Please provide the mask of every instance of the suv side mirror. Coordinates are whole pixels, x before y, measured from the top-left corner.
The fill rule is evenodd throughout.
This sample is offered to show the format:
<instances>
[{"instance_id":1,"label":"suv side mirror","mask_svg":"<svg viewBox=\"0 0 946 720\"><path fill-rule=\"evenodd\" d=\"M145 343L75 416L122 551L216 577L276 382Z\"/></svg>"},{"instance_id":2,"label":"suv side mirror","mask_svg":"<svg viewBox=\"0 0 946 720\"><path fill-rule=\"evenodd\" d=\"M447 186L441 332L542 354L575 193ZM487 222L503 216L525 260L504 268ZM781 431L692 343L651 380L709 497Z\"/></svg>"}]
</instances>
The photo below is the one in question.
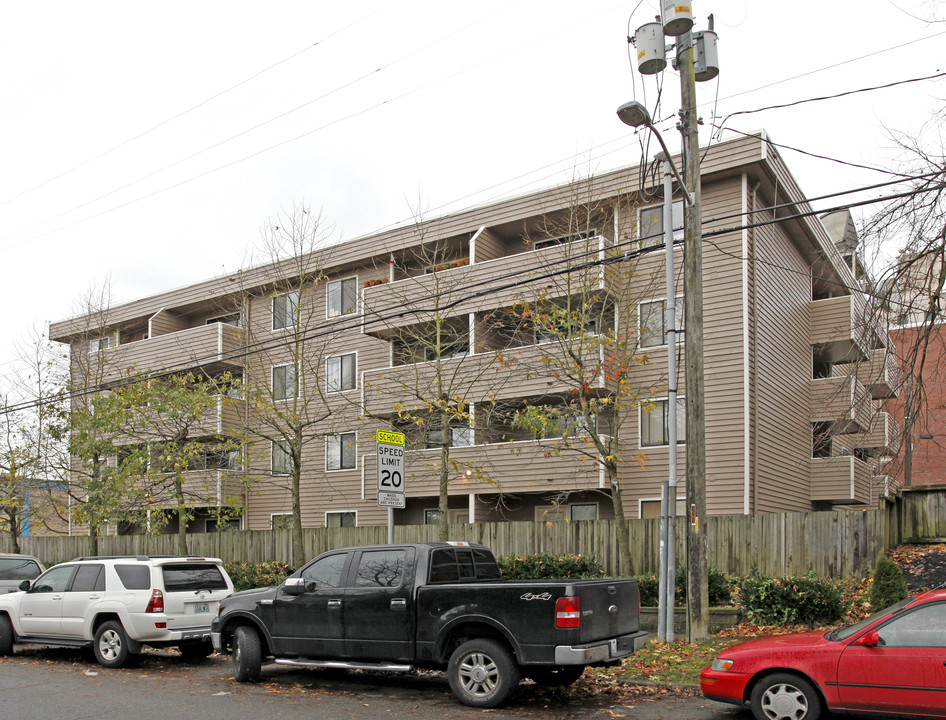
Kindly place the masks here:
<instances>
[{"instance_id":1,"label":"suv side mirror","mask_svg":"<svg viewBox=\"0 0 946 720\"><path fill-rule=\"evenodd\" d=\"M880 643L879 635L877 631L872 631L865 634L856 640L853 645L857 646L872 647L877 647Z\"/></svg>"},{"instance_id":2,"label":"suv side mirror","mask_svg":"<svg viewBox=\"0 0 946 720\"><path fill-rule=\"evenodd\" d=\"M299 577L291 577L286 580L283 586L285 594L296 596L305 593L305 582L303 578Z\"/></svg>"},{"instance_id":3,"label":"suv side mirror","mask_svg":"<svg viewBox=\"0 0 946 720\"><path fill-rule=\"evenodd\" d=\"M20 591L27 591L29 590L31 585L31 581L29 580L23 580L19 585L18 587Z\"/></svg>"}]
</instances>

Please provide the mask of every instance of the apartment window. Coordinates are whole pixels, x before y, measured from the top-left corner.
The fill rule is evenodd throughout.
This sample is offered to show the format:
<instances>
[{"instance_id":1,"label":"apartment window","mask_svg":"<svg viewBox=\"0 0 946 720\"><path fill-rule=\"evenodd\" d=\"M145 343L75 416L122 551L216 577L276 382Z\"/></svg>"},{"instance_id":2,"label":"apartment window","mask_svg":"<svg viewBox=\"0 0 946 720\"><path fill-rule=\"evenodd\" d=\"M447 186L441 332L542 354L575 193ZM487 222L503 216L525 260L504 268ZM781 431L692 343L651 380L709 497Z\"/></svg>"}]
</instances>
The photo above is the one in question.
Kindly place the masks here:
<instances>
[{"instance_id":1,"label":"apartment window","mask_svg":"<svg viewBox=\"0 0 946 720\"><path fill-rule=\"evenodd\" d=\"M218 323L230 325L236 327L241 327L241 316L239 312L235 313L224 315L207 319L206 322L207 325Z\"/></svg>"},{"instance_id":2,"label":"apartment window","mask_svg":"<svg viewBox=\"0 0 946 720\"><path fill-rule=\"evenodd\" d=\"M233 531L237 531L241 529L241 522L240 518L218 518L204 519L204 531L207 533Z\"/></svg>"},{"instance_id":3,"label":"apartment window","mask_svg":"<svg viewBox=\"0 0 946 720\"><path fill-rule=\"evenodd\" d=\"M327 317L331 318L356 312L357 308L357 276L341 280L329 282L327 289Z\"/></svg>"},{"instance_id":4,"label":"apartment window","mask_svg":"<svg viewBox=\"0 0 946 720\"><path fill-rule=\"evenodd\" d=\"M439 360L445 360L455 358L466 357L469 353L469 341L466 337L457 339L450 342L443 342L440 347ZM425 360L429 361L433 361L438 359L437 347L433 346L429 346L425 348Z\"/></svg>"},{"instance_id":5,"label":"apartment window","mask_svg":"<svg viewBox=\"0 0 946 720\"><path fill-rule=\"evenodd\" d=\"M298 291L294 291L273 297L272 302L272 311L273 315L272 328L274 330L283 329L295 326L295 320L299 299L299 295Z\"/></svg>"},{"instance_id":6,"label":"apartment window","mask_svg":"<svg viewBox=\"0 0 946 720\"><path fill-rule=\"evenodd\" d=\"M327 358L327 392L337 392L356 388L356 353L342 355L334 356Z\"/></svg>"},{"instance_id":7,"label":"apartment window","mask_svg":"<svg viewBox=\"0 0 946 720\"><path fill-rule=\"evenodd\" d=\"M90 340L89 351L92 352L98 352L106 349L110 347L110 336L102 336L104 337L94 338Z\"/></svg>"},{"instance_id":8,"label":"apartment window","mask_svg":"<svg viewBox=\"0 0 946 720\"><path fill-rule=\"evenodd\" d=\"M664 231L663 220L664 205L660 205L641 209L639 217L638 238L640 247L645 248L663 244L664 240L663 235ZM684 205L682 200L672 202L672 219L674 235L674 240L682 239L684 227Z\"/></svg>"},{"instance_id":9,"label":"apartment window","mask_svg":"<svg viewBox=\"0 0 946 720\"><path fill-rule=\"evenodd\" d=\"M666 307L665 300L643 301L639 306L640 347L644 348L662 346L667 345ZM676 296L675 301L675 321L677 334L681 337L684 329L684 304L682 296Z\"/></svg>"},{"instance_id":10,"label":"apartment window","mask_svg":"<svg viewBox=\"0 0 946 720\"><path fill-rule=\"evenodd\" d=\"M574 322L568 327L563 326L559 328L541 327L535 327L535 344L547 344L582 335L595 336L599 334L597 319L585 319L581 324Z\"/></svg>"},{"instance_id":11,"label":"apartment window","mask_svg":"<svg viewBox=\"0 0 946 720\"><path fill-rule=\"evenodd\" d=\"M668 399L654 400L654 407L648 411L642 406L640 415L641 433L641 446L664 446L669 444L668 432L669 410L669 403ZM677 444L685 443L686 424L685 411L685 398L677 398Z\"/></svg>"},{"instance_id":12,"label":"apartment window","mask_svg":"<svg viewBox=\"0 0 946 720\"><path fill-rule=\"evenodd\" d=\"M536 506L535 511L535 518L537 522L585 521L598 519L598 503L565 503L546 506Z\"/></svg>"},{"instance_id":13,"label":"apartment window","mask_svg":"<svg viewBox=\"0 0 946 720\"><path fill-rule=\"evenodd\" d=\"M357 527L357 513L353 511L344 511L342 512L327 512L325 516L325 526L330 528L353 527Z\"/></svg>"},{"instance_id":14,"label":"apartment window","mask_svg":"<svg viewBox=\"0 0 946 720\"><path fill-rule=\"evenodd\" d=\"M275 514L271 515L271 530L288 530L292 528L294 524L293 521L293 517L291 513L286 513L282 514Z\"/></svg>"},{"instance_id":15,"label":"apartment window","mask_svg":"<svg viewBox=\"0 0 946 720\"><path fill-rule=\"evenodd\" d=\"M280 441L273 441L271 447L271 471L273 475L288 475L291 471L291 456L288 445L284 442Z\"/></svg>"},{"instance_id":16,"label":"apartment window","mask_svg":"<svg viewBox=\"0 0 946 720\"><path fill-rule=\"evenodd\" d=\"M354 469L356 465L356 433L349 433L335 434L326 436L326 470L339 470Z\"/></svg>"},{"instance_id":17,"label":"apartment window","mask_svg":"<svg viewBox=\"0 0 946 720\"><path fill-rule=\"evenodd\" d=\"M272 367L272 394L274 400L284 400L293 398L295 395L295 368L291 365L284 365Z\"/></svg>"},{"instance_id":18,"label":"apartment window","mask_svg":"<svg viewBox=\"0 0 946 720\"><path fill-rule=\"evenodd\" d=\"M450 433L449 447L468 447L473 445L473 428L468 427L462 427L450 428L446 432ZM426 448L437 448L443 446L444 431L440 429L429 429L426 434Z\"/></svg>"},{"instance_id":19,"label":"apartment window","mask_svg":"<svg viewBox=\"0 0 946 720\"><path fill-rule=\"evenodd\" d=\"M537 240L533 243L534 249L538 250L549 247L585 239L589 239L597 236L597 229L592 229L588 231L570 233L556 237Z\"/></svg>"},{"instance_id":20,"label":"apartment window","mask_svg":"<svg viewBox=\"0 0 946 720\"><path fill-rule=\"evenodd\" d=\"M543 429L542 438L547 440L560 439L566 437L586 437L596 430L596 419L593 415L590 427L584 416L565 416L563 417L550 417L547 424Z\"/></svg>"},{"instance_id":21,"label":"apartment window","mask_svg":"<svg viewBox=\"0 0 946 720\"><path fill-rule=\"evenodd\" d=\"M660 517L661 509L661 499L649 499L647 500L640 500L639 507L639 517L642 519L654 519ZM686 498L677 497L676 502L676 516L686 516Z\"/></svg>"}]
</instances>

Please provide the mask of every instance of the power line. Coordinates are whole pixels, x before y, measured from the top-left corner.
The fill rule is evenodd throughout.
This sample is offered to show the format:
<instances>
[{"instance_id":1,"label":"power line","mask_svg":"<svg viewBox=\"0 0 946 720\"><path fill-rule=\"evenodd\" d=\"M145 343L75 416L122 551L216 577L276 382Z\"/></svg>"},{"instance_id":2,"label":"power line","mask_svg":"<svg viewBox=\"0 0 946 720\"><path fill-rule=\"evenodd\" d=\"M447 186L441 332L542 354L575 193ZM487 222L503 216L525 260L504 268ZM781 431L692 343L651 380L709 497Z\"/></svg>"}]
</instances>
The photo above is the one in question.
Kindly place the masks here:
<instances>
[{"instance_id":1,"label":"power line","mask_svg":"<svg viewBox=\"0 0 946 720\"><path fill-rule=\"evenodd\" d=\"M385 313L363 310L361 315L353 319L346 318L319 324L319 328L305 328L282 339L261 341L242 347L236 352L194 358L185 365L178 365L155 372L128 377L117 383L108 383L77 391L67 392L45 401L26 401L0 409L0 415L43 405L86 396L105 390L163 377L221 362L237 360L343 332L391 322L408 316L446 310L482 297L521 286L523 273L528 274L529 282L540 281L575 272L624 262L663 250L662 242L646 248L639 246L647 240L663 238L661 232L612 245L608 250L619 252L601 259L598 248L563 258L557 261L517 270L465 286L465 290L481 287L473 292L468 292L442 305L418 307L418 298L410 298L396 305L387 307ZM725 254L740 260L755 260L786 271L818 279L842 289L880 298L878 294L833 279L786 267L759 257L745 258L720 248L716 242L708 239L749 229L803 219L825 212L832 212L873 203L905 198L945 188L946 182L932 186L872 199L836 206L825 211L806 210L780 217L702 232L703 240ZM454 293L453 288L423 297L421 301L435 301ZM775 206L747 211L744 215L763 213L773 210ZM717 220L707 218L700 223L704 225ZM585 256L593 259L573 264ZM564 263L564 268L549 269ZM531 273L541 270L546 272L536 275ZM619 251L636 246L636 250ZM497 281L509 281L497 286Z\"/></svg>"}]
</instances>

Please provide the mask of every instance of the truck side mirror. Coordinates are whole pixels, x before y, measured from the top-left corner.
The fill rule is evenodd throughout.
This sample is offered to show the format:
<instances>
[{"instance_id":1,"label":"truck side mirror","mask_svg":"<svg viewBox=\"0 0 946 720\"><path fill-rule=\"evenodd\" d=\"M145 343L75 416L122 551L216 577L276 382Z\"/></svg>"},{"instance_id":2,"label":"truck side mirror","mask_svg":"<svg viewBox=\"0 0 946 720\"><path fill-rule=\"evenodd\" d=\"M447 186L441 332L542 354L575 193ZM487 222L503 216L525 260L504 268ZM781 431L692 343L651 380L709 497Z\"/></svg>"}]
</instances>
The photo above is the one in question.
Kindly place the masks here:
<instances>
[{"instance_id":1,"label":"truck side mirror","mask_svg":"<svg viewBox=\"0 0 946 720\"><path fill-rule=\"evenodd\" d=\"M20 591L27 591L29 590L31 585L31 581L29 580L23 580L19 585L18 587Z\"/></svg>"},{"instance_id":2,"label":"truck side mirror","mask_svg":"<svg viewBox=\"0 0 946 720\"><path fill-rule=\"evenodd\" d=\"M303 578L299 577L291 577L286 580L283 587L285 594L296 596L305 593L305 582Z\"/></svg>"}]
</instances>

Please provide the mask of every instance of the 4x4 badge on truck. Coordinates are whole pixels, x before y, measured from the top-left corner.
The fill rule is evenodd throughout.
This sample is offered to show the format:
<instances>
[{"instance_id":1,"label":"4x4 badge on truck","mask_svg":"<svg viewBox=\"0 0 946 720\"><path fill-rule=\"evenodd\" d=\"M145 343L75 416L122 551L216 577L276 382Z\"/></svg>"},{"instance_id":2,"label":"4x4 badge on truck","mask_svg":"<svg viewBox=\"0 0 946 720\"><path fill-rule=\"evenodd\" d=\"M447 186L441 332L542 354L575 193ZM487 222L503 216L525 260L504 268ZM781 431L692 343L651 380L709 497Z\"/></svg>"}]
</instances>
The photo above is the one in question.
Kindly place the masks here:
<instances>
[{"instance_id":1,"label":"4x4 badge on truck","mask_svg":"<svg viewBox=\"0 0 946 720\"><path fill-rule=\"evenodd\" d=\"M546 601L551 599L551 593L548 592L540 594L535 594L527 592L520 596L520 599L528 601L537 600L546 600Z\"/></svg>"}]
</instances>

